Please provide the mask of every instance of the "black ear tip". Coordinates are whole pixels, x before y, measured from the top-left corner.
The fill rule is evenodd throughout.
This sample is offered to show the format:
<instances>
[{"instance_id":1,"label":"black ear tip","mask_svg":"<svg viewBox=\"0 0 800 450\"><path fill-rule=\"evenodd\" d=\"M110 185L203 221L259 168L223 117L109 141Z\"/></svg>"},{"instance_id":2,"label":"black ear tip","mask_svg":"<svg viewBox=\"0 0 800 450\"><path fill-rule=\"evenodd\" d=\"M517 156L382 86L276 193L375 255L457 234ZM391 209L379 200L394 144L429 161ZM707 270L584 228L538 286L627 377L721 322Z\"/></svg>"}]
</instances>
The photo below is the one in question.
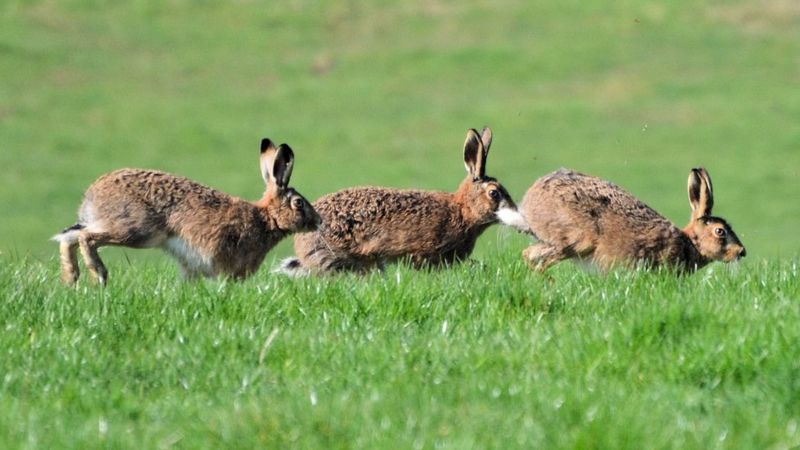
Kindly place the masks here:
<instances>
[{"instance_id":1,"label":"black ear tip","mask_svg":"<svg viewBox=\"0 0 800 450\"><path fill-rule=\"evenodd\" d=\"M269 138L263 138L261 142L261 144L260 149L262 153L269 148L274 147L274 146L272 142Z\"/></svg>"},{"instance_id":2,"label":"black ear tip","mask_svg":"<svg viewBox=\"0 0 800 450\"><path fill-rule=\"evenodd\" d=\"M284 143L280 145L278 149L278 153L280 157L286 160L292 161L294 158L294 153L290 146L289 145Z\"/></svg>"}]
</instances>

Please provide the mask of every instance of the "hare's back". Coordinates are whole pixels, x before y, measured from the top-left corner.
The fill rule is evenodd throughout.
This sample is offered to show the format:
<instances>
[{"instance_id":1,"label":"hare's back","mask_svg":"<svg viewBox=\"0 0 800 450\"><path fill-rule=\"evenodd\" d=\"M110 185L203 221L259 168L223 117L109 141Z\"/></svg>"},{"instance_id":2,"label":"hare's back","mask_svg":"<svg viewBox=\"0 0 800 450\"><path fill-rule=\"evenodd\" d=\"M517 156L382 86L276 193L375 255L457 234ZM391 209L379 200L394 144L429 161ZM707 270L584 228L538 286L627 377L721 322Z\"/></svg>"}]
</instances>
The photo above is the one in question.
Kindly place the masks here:
<instances>
[{"instance_id":1,"label":"hare's back","mask_svg":"<svg viewBox=\"0 0 800 450\"><path fill-rule=\"evenodd\" d=\"M647 205L614 183L592 176L566 169L562 169L538 179L523 198L521 208L537 236L541 234L553 234L555 228L584 228L595 233L613 229L616 233L625 232L635 232L643 227L650 228L657 226L672 227L671 223Z\"/></svg>"},{"instance_id":2,"label":"hare's back","mask_svg":"<svg viewBox=\"0 0 800 450\"><path fill-rule=\"evenodd\" d=\"M430 223L438 223L450 216L450 206L444 193L413 190L403 190L375 187L360 187L347 189L322 197L314 203L314 207L320 215L329 231L347 234L356 234L383 231L418 230Z\"/></svg>"},{"instance_id":3,"label":"hare's back","mask_svg":"<svg viewBox=\"0 0 800 450\"><path fill-rule=\"evenodd\" d=\"M230 213L239 208L234 208L235 199L225 194L186 178L155 170L133 169L121 169L102 176L87 189L79 211L79 222L94 230L119 234L126 233L136 230L137 238L131 241L143 241L145 246L149 245L153 235L171 234L179 228L195 224L199 226L223 222Z\"/></svg>"},{"instance_id":4,"label":"hare's back","mask_svg":"<svg viewBox=\"0 0 800 450\"><path fill-rule=\"evenodd\" d=\"M151 209L155 211L164 211L178 209L187 209L208 208L217 209L231 204L233 199L226 194L184 177L156 170L134 169L121 169L102 176L90 186L85 195L86 199L94 201L98 207L100 202L110 207L127 205L131 208L135 207Z\"/></svg>"}]
</instances>

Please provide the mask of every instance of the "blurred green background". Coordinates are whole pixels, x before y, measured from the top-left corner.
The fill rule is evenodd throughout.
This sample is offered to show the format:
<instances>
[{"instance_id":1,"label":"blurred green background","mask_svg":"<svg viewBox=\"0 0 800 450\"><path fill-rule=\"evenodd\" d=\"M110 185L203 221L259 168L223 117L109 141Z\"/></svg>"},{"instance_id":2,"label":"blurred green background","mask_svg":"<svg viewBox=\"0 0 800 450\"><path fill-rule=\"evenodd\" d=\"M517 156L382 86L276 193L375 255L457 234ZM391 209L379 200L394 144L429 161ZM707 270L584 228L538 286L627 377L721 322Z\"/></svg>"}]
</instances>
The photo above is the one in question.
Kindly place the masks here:
<instances>
[{"instance_id":1,"label":"blurred green background","mask_svg":"<svg viewBox=\"0 0 800 450\"><path fill-rule=\"evenodd\" d=\"M74 222L82 191L102 173L125 166L157 168L179 173L243 198L257 199L264 188L257 167L259 139L266 136L294 147L297 160L292 184L310 199L349 186L366 184L453 190L463 177L462 147L467 127L491 126L496 134L487 172L501 180L518 200L535 179L563 165L615 181L682 226L690 215L685 184L690 167L704 165L713 176L718 214L730 220L754 258L798 254L800 145L800 2L793 0L709 1L392 1L370 2L344 1L21 1L0 2L0 163L4 169L1 197L0 252L44 259L55 258L57 248L47 238ZM480 243L478 254L511 232L495 226ZM269 258L282 257L292 252L288 239ZM125 251L130 256L155 252Z\"/></svg>"}]
</instances>

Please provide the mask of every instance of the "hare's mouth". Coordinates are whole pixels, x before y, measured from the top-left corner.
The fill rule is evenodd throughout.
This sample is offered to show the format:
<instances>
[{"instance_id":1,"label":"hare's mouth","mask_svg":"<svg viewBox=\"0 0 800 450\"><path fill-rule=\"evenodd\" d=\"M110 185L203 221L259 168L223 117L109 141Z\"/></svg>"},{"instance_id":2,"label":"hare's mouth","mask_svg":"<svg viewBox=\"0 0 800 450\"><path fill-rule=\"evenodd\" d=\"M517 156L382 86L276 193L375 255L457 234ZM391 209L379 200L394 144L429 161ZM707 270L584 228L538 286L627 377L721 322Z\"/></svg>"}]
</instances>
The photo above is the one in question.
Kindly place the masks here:
<instances>
[{"instance_id":1,"label":"hare's mouth","mask_svg":"<svg viewBox=\"0 0 800 450\"><path fill-rule=\"evenodd\" d=\"M746 248L742 247L740 248L735 248L729 249L724 259L728 262L738 262L747 255Z\"/></svg>"}]
</instances>

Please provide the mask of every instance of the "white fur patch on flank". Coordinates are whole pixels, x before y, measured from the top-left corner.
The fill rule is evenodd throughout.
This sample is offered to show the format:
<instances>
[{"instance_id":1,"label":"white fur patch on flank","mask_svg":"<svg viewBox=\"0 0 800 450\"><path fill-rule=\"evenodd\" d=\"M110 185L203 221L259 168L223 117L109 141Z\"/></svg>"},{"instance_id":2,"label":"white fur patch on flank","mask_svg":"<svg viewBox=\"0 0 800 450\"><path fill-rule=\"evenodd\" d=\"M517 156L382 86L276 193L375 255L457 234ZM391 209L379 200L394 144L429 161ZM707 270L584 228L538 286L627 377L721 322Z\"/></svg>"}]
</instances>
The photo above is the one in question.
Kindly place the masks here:
<instances>
[{"instance_id":1,"label":"white fur patch on flank","mask_svg":"<svg viewBox=\"0 0 800 450\"><path fill-rule=\"evenodd\" d=\"M530 227L522 214L518 210L510 208L501 208L496 213L497 216L502 223L524 232L530 232Z\"/></svg>"},{"instance_id":2,"label":"white fur patch on flank","mask_svg":"<svg viewBox=\"0 0 800 450\"><path fill-rule=\"evenodd\" d=\"M170 237L164 244L164 249L181 262L186 269L191 272L195 272L210 276L214 276L213 266L211 258L192 246L181 237Z\"/></svg>"},{"instance_id":3,"label":"white fur patch on flank","mask_svg":"<svg viewBox=\"0 0 800 450\"><path fill-rule=\"evenodd\" d=\"M86 230L93 233L102 232L104 228L99 222L97 216L94 206L91 200L86 200L81 205L79 212L79 223L83 224Z\"/></svg>"}]
</instances>

